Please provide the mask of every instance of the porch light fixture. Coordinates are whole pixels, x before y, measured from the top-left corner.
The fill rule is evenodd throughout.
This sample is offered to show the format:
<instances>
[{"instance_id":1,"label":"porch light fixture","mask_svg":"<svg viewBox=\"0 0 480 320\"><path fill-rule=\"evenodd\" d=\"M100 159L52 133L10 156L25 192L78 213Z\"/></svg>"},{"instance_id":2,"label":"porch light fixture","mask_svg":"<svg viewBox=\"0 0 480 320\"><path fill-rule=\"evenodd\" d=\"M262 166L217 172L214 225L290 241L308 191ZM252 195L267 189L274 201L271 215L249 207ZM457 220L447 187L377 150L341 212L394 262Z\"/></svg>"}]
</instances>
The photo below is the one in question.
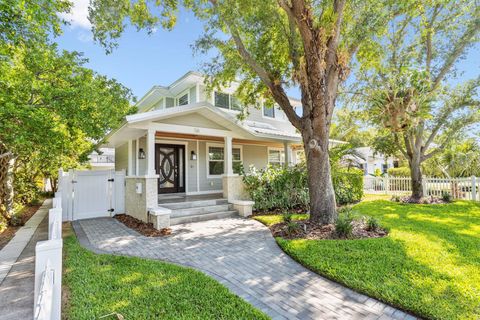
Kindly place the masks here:
<instances>
[{"instance_id":1,"label":"porch light fixture","mask_svg":"<svg viewBox=\"0 0 480 320\"><path fill-rule=\"evenodd\" d=\"M143 149L144 148L140 148L139 150L138 157L140 159L145 159L146 157L146 155Z\"/></svg>"},{"instance_id":2,"label":"porch light fixture","mask_svg":"<svg viewBox=\"0 0 480 320\"><path fill-rule=\"evenodd\" d=\"M189 159L193 160L197 160L197 156L195 152L192 150L191 153L191 158Z\"/></svg>"}]
</instances>

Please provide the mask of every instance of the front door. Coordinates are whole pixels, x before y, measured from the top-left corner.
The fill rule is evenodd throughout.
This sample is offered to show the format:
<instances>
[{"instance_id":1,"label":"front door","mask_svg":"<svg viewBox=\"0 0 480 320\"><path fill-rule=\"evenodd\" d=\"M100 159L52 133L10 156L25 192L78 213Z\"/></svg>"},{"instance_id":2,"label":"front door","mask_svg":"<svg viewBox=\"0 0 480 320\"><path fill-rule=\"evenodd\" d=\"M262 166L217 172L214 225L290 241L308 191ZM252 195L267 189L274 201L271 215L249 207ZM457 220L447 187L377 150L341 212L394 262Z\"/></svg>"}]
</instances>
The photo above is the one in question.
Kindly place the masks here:
<instances>
[{"instance_id":1,"label":"front door","mask_svg":"<svg viewBox=\"0 0 480 320\"><path fill-rule=\"evenodd\" d=\"M155 157L156 171L159 176L158 191L160 193L168 193L185 192L185 145L160 144L156 144L155 153Z\"/></svg>"}]
</instances>

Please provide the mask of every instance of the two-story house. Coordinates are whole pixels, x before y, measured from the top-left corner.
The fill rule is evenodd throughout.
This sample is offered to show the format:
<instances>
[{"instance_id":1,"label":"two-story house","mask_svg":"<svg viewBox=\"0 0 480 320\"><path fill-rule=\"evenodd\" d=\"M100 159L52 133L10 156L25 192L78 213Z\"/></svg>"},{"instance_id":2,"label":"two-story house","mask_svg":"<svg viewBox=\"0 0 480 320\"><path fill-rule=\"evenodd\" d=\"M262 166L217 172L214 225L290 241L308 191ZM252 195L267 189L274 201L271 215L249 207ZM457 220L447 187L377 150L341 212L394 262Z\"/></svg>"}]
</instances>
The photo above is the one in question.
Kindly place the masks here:
<instances>
[{"instance_id":1,"label":"two-story house","mask_svg":"<svg viewBox=\"0 0 480 320\"><path fill-rule=\"evenodd\" d=\"M246 198L241 186L241 178L238 174L242 166L248 172L250 165L260 169L266 167L269 163L283 165L295 162L296 151L302 149L301 136L290 123L281 108L258 101L258 106L249 107L249 117L241 122L237 116L242 105L234 95L236 86L209 93L206 89L203 76L196 72L189 72L168 86L154 86L137 103L138 113L126 117L124 125L107 136L107 146L115 148L115 170L126 170L126 209L127 213L143 220L147 219L149 209L158 207L158 199L163 199L196 195L217 194L231 201ZM300 101L291 98L292 106L301 107Z\"/></svg>"}]
</instances>

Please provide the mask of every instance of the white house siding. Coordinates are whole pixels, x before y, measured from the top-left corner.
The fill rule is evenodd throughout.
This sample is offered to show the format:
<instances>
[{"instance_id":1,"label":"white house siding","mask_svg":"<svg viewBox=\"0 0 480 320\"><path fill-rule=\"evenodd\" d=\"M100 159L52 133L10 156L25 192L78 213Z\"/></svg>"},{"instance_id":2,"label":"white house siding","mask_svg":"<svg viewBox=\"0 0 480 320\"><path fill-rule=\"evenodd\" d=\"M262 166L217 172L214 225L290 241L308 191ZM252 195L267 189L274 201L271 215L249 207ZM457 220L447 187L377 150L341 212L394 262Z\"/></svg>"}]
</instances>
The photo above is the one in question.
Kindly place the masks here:
<instances>
[{"instance_id":1,"label":"white house siding","mask_svg":"<svg viewBox=\"0 0 480 320\"><path fill-rule=\"evenodd\" d=\"M194 103L198 100L195 99L197 99L196 94L196 86L194 86L189 89L189 103Z\"/></svg>"},{"instance_id":2,"label":"white house siding","mask_svg":"<svg viewBox=\"0 0 480 320\"><path fill-rule=\"evenodd\" d=\"M115 149L115 168L117 171L122 170L127 170L128 166L128 144L126 143L116 148Z\"/></svg>"},{"instance_id":3,"label":"white house siding","mask_svg":"<svg viewBox=\"0 0 480 320\"><path fill-rule=\"evenodd\" d=\"M274 118L264 117L263 115L263 111L262 107L258 108L251 106L253 107L249 107L249 114L250 114L247 120L254 121L262 122L270 124L279 129L286 132L295 133L296 130L287 119L283 120L273 119Z\"/></svg>"},{"instance_id":4,"label":"white house siding","mask_svg":"<svg viewBox=\"0 0 480 320\"><path fill-rule=\"evenodd\" d=\"M170 97L167 97L166 100L166 108L170 108L175 106L175 99Z\"/></svg>"},{"instance_id":5,"label":"white house siding","mask_svg":"<svg viewBox=\"0 0 480 320\"><path fill-rule=\"evenodd\" d=\"M179 125L187 125L193 127L209 128L214 129L225 130L229 130L224 127L207 118L197 114L189 114L167 119L165 119L158 123L174 124Z\"/></svg>"},{"instance_id":6,"label":"white house siding","mask_svg":"<svg viewBox=\"0 0 480 320\"><path fill-rule=\"evenodd\" d=\"M207 178L207 170L206 147L207 141L199 141L199 152L198 156L199 174L199 178L200 191L222 190L222 177L216 178Z\"/></svg>"}]
</instances>

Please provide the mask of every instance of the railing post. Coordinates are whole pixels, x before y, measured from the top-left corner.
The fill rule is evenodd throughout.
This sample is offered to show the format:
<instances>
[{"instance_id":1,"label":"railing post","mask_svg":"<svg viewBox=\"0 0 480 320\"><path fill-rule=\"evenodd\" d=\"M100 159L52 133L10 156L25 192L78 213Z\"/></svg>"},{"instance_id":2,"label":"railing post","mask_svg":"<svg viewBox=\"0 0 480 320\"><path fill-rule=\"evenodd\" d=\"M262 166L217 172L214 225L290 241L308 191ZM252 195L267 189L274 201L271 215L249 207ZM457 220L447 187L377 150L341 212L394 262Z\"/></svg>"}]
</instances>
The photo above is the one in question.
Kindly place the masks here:
<instances>
[{"instance_id":1,"label":"railing post","mask_svg":"<svg viewBox=\"0 0 480 320\"><path fill-rule=\"evenodd\" d=\"M34 312L37 312L38 295L39 296L44 272L53 272L52 305L51 316L51 320L61 320L61 291L62 269L62 250L63 244L61 238L59 239L37 242L35 250L35 273L34 296L34 304L35 302Z\"/></svg>"},{"instance_id":2,"label":"railing post","mask_svg":"<svg viewBox=\"0 0 480 320\"><path fill-rule=\"evenodd\" d=\"M472 176L472 199L473 201L477 201L477 195L476 184L477 184L476 180L476 176Z\"/></svg>"},{"instance_id":3,"label":"railing post","mask_svg":"<svg viewBox=\"0 0 480 320\"><path fill-rule=\"evenodd\" d=\"M384 180L385 195L386 193L387 195L390 188L390 183L389 176L387 176L383 178Z\"/></svg>"},{"instance_id":4,"label":"railing post","mask_svg":"<svg viewBox=\"0 0 480 320\"><path fill-rule=\"evenodd\" d=\"M424 175L422 178L422 186L423 194L424 196L428 196L427 191L427 179Z\"/></svg>"},{"instance_id":5,"label":"railing post","mask_svg":"<svg viewBox=\"0 0 480 320\"><path fill-rule=\"evenodd\" d=\"M54 208L49 210L49 214L48 237L49 240L54 239L56 238L61 239L62 218L62 209L60 208Z\"/></svg>"}]
</instances>

